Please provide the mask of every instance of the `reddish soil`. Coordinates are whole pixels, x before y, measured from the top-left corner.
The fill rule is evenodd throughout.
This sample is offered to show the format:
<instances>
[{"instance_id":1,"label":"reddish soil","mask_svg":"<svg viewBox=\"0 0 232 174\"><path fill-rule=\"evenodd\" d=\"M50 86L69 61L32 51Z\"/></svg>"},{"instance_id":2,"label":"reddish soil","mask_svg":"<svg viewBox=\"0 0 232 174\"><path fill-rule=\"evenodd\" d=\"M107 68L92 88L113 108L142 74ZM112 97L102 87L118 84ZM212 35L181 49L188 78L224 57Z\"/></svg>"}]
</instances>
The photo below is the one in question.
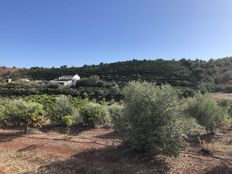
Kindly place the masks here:
<instances>
[{"instance_id":1,"label":"reddish soil","mask_svg":"<svg viewBox=\"0 0 232 174\"><path fill-rule=\"evenodd\" d=\"M70 137L67 136L58 132L48 130L44 131L33 129L28 135L24 135L20 130L0 130L0 174L75 174L86 174L84 173L92 174L127 174L131 173L142 174L213 174L232 174L232 131L224 133L218 132L212 141L217 144L215 152L213 155L206 155L201 152L201 148L197 143L189 144L185 151L177 159L160 156L152 159L148 158L143 155L135 153L122 145L118 135L109 129L97 129L87 130L79 129L73 132L74 134Z\"/></svg>"},{"instance_id":2,"label":"reddish soil","mask_svg":"<svg viewBox=\"0 0 232 174\"><path fill-rule=\"evenodd\" d=\"M7 75L16 73L18 70L17 68L4 68L0 67L0 77L3 77Z\"/></svg>"}]
</instances>

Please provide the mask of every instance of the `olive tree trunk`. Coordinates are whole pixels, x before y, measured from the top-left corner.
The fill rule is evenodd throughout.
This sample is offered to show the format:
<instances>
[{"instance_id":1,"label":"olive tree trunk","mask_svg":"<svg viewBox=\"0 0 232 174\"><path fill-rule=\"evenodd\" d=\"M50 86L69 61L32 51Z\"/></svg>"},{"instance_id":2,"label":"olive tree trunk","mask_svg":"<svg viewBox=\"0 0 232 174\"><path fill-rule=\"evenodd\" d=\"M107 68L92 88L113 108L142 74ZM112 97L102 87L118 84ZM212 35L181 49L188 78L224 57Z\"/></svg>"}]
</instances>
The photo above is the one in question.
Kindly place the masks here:
<instances>
[{"instance_id":1,"label":"olive tree trunk","mask_svg":"<svg viewBox=\"0 0 232 174\"><path fill-rule=\"evenodd\" d=\"M28 132L29 127L29 123L26 123L24 129L24 134L27 134Z\"/></svg>"}]
</instances>

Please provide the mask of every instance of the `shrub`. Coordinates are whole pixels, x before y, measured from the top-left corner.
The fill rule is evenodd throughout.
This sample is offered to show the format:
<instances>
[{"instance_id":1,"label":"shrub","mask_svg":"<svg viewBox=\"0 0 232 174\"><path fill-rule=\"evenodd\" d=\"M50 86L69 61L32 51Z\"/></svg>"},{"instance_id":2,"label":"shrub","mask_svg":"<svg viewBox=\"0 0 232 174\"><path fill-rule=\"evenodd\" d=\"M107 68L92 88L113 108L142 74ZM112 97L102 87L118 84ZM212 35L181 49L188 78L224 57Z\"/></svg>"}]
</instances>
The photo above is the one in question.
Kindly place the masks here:
<instances>
[{"instance_id":1,"label":"shrub","mask_svg":"<svg viewBox=\"0 0 232 174\"><path fill-rule=\"evenodd\" d=\"M219 102L219 104L220 106L225 108L227 111L228 116L231 118L232 118L232 100L225 100L225 99Z\"/></svg>"},{"instance_id":2,"label":"shrub","mask_svg":"<svg viewBox=\"0 0 232 174\"><path fill-rule=\"evenodd\" d=\"M122 113L123 115L124 106L122 105L116 104L112 104L112 105L108 107L108 109L110 116L112 122L114 127L116 130L120 130L123 124Z\"/></svg>"},{"instance_id":3,"label":"shrub","mask_svg":"<svg viewBox=\"0 0 232 174\"><path fill-rule=\"evenodd\" d=\"M179 100L176 92L171 86L167 85L160 86L156 86L150 83L130 82L123 90L125 98L125 109L120 120L124 124L120 129L124 136L124 142L128 143L131 147L137 151L146 153L150 155L158 154L162 154L172 156L177 156L183 147L182 140L182 135L186 134L185 130L185 123L179 118L184 117L182 114Z\"/></svg>"},{"instance_id":4,"label":"shrub","mask_svg":"<svg viewBox=\"0 0 232 174\"><path fill-rule=\"evenodd\" d=\"M8 122L6 114L5 114L8 108L6 107L10 105L10 103L9 105L10 100L4 99L0 99L0 125L1 127L5 127L10 126L10 123Z\"/></svg>"},{"instance_id":5,"label":"shrub","mask_svg":"<svg viewBox=\"0 0 232 174\"><path fill-rule=\"evenodd\" d=\"M207 94L203 95L202 94L198 94L193 98L189 99L187 108L186 109L186 113L190 116L196 119L198 123L206 128L206 130L210 131L212 134L216 128L222 125L226 115L226 109L222 107L219 106L215 100L211 96Z\"/></svg>"},{"instance_id":6,"label":"shrub","mask_svg":"<svg viewBox=\"0 0 232 174\"><path fill-rule=\"evenodd\" d=\"M63 123L66 125L67 131L68 136L70 133L70 127L74 124L76 120L75 120L74 116L70 115L67 115L63 117L62 118Z\"/></svg>"},{"instance_id":7,"label":"shrub","mask_svg":"<svg viewBox=\"0 0 232 174\"><path fill-rule=\"evenodd\" d=\"M195 91L193 89L189 88L181 88L179 94L180 92L180 97L188 98L189 97L193 97L195 95Z\"/></svg>"},{"instance_id":8,"label":"shrub","mask_svg":"<svg viewBox=\"0 0 232 174\"><path fill-rule=\"evenodd\" d=\"M8 103L10 104L6 106L6 108L5 112L7 121L12 124L24 124L25 128L24 131L25 135L28 131L29 124L30 125L34 125L36 126L41 125L44 123L45 119L45 113L41 104L32 102L26 102L22 100L15 100Z\"/></svg>"},{"instance_id":9,"label":"shrub","mask_svg":"<svg viewBox=\"0 0 232 174\"><path fill-rule=\"evenodd\" d=\"M97 103L91 103L93 102L89 103L80 109L80 114L83 121L87 127L93 128L98 127L103 125L109 121L109 116L106 107Z\"/></svg>"},{"instance_id":10,"label":"shrub","mask_svg":"<svg viewBox=\"0 0 232 174\"><path fill-rule=\"evenodd\" d=\"M53 122L59 123L63 123L63 117L67 115L72 115L74 112L74 108L72 104L70 102L68 97L63 95L60 96L56 98L54 103L52 103L48 106L47 106L46 110L47 110L49 116Z\"/></svg>"},{"instance_id":11,"label":"shrub","mask_svg":"<svg viewBox=\"0 0 232 174\"><path fill-rule=\"evenodd\" d=\"M232 79L232 71L227 71L224 75L223 77L223 81L226 82Z\"/></svg>"}]
</instances>

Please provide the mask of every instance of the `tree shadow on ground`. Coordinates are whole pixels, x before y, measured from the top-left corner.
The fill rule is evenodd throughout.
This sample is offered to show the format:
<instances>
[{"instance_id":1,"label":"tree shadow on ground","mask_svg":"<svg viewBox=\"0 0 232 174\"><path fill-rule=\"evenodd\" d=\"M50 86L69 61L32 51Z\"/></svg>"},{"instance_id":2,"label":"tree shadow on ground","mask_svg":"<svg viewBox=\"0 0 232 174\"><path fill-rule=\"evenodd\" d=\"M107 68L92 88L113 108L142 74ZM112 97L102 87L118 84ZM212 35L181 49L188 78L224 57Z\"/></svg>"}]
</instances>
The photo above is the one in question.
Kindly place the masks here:
<instances>
[{"instance_id":1,"label":"tree shadow on ground","mask_svg":"<svg viewBox=\"0 0 232 174\"><path fill-rule=\"evenodd\" d=\"M99 145L107 147L112 146L105 143L100 143L96 141L90 141L88 142L80 140L74 140L67 138L68 139L60 138L54 138L38 137L28 137L24 136L23 138L25 139L29 139L30 141L30 139L41 140L48 140L60 142L62 142L60 141L72 143L83 144L92 144ZM87 138L90 139L92 138Z\"/></svg>"},{"instance_id":2,"label":"tree shadow on ground","mask_svg":"<svg viewBox=\"0 0 232 174\"><path fill-rule=\"evenodd\" d=\"M42 174L46 173L53 174L85 174L128 174L132 173L161 174L165 174L168 172L169 168L168 164L162 159L155 159L151 160L135 153L124 146L120 146L118 147L111 147L99 150L92 150L80 153L75 155L68 160L60 161L53 162L47 165L43 166L39 168L36 174ZM29 174L29 172L24 174Z\"/></svg>"},{"instance_id":3,"label":"tree shadow on ground","mask_svg":"<svg viewBox=\"0 0 232 174\"><path fill-rule=\"evenodd\" d=\"M66 127L63 125L48 125L41 127L39 130L42 132L47 133L52 131L53 132L61 133L62 134L66 134L67 132ZM80 134L85 131L89 130L89 128L85 127L80 127L82 126L74 125L76 126L72 126L70 129L70 135L72 136L76 136Z\"/></svg>"},{"instance_id":4,"label":"tree shadow on ground","mask_svg":"<svg viewBox=\"0 0 232 174\"><path fill-rule=\"evenodd\" d=\"M20 131L8 132L4 132L0 133L0 143L4 142L8 142L20 137L23 136L23 131L18 130Z\"/></svg>"},{"instance_id":5,"label":"tree shadow on ground","mask_svg":"<svg viewBox=\"0 0 232 174\"><path fill-rule=\"evenodd\" d=\"M96 136L95 138L106 139L104 140L111 139L120 139L121 137L121 136L118 132L114 131L110 132L109 133Z\"/></svg>"},{"instance_id":6,"label":"tree shadow on ground","mask_svg":"<svg viewBox=\"0 0 232 174\"><path fill-rule=\"evenodd\" d=\"M225 166L219 166L215 167L209 171L204 174L232 174L232 166L228 167L230 166L223 165Z\"/></svg>"},{"instance_id":7,"label":"tree shadow on ground","mask_svg":"<svg viewBox=\"0 0 232 174\"><path fill-rule=\"evenodd\" d=\"M34 144L32 145L30 145L25 147L18 150L16 151L19 152L24 152L31 151L43 146L44 145L40 145Z\"/></svg>"}]
</instances>

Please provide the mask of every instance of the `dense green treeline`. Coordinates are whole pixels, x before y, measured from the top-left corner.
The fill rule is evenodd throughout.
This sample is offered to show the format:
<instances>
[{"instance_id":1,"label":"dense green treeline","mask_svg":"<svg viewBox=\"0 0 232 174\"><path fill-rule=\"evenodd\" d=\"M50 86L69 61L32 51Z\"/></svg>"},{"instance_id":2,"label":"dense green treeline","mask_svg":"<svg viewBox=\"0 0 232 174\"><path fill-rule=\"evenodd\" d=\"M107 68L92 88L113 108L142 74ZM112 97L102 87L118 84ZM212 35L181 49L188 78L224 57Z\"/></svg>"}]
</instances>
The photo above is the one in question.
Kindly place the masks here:
<instances>
[{"instance_id":1,"label":"dense green treeline","mask_svg":"<svg viewBox=\"0 0 232 174\"><path fill-rule=\"evenodd\" d=\"M231 85L232 77L232 58L230 57L219 59L211 59L208 61L198 60L200 59L192 60L182 59L178 61L172 60L145 60L141 61L139 60L135 60L123 62L119 62L107 64L102 63L98 65L86 65L82 67L71 67L63 66L59 68L50 68L32 67L31 69L27 69L21 70L21 74L22 74L26 77L36 80L37 79L49 80L57 78L62 75L75 74L77 73L83 78L89 77L93 75L98 75L102 80L109 81L114 81L118 84L123 86L129 81L135 80L139 80L151 82L155 82L159 84L167 83L176 86L189 86L198 88L203 87L213 90L219 86L225 85L226 86Z\"/></svg>"},{"instance_id":2,"label":"dense green treeline","mask_svg":"<svg viewBox=\"0 0 232 174\"><path fill-rule=\"evenodd\" d=\"M82 67L71 67L63 66L59 68L53 68L33 67L29 69L22 69L8 76L13 79L28 78L31 80L41 80L48 81L57 78L62 75L70 75L79 74L82 80L78 82L76 87L70 90L66 89L56 89L52 85L42 86L37 88L40 93L55 94L68 94L80 96L93 96L99 95L93 93L104 93L105 96L109 94L112 87L116 86L120 88L124 87L127 82L134 80L152 82L154 82L159 85L162 84L169 84L173 86L182 87L186 88L186 87L203 92L223 91L230 92L232 91L232 58L230 57L219 59L210 59L209 61L197 60L199 59L193 60L182 59L178 61L172 60L136 60L106 64L92 65L86 65ZM13 85L17 94L24 91L35 94L35 89L32 84L30 88L22 87ZM1 94L6 94L11 89L10 84L3 87L1 85ZM93 78L98 77L97 80Z\"/></svg>"},{"instance_id":3,"label":"dense green treeline","mask_svg":"<svg viewBox=\"0 0 232 174\"><path fill-rule=\"evenodd\" d=\"M106 81L114 81L121 85L125 85L127 81L136 80L143 80L151 82L156 82L157 84L166 83L177 86L191 86L193 82L191 70L180 61L168 61L158 60L154 61L146 60L142 61L132 60L134 61L121 62L88 66L78 67L74 67L68 68L65 66L61 68L42 68L36 67L26 70L27 69L22 70L22 74L27 77L34 79L38 79L49 80L57 78L62 75L73 74L78 73L82 78L89 77L93 75L98 75L102 79Z\"/></svg>"},{"instance_id":4,"label":"dense green treeline","mask_svg":"<svg viewBox=\"0 0 232 174\"><path fill-rule=\"evenodd\" d=\"M119 101L124 98L123 97L120 90L116 84L111 84L105 83L97 86L96 84L87 85L83 83L81 86L76 86L71 88L62 86L63 85L57 85L46 83L41 84L31 83L21 83L16 82L12 83L0 83L0 95L3 96L20 96L41 95L45 94L52 95L60 95L62 94L80 98L84 99L87 98L93 100L101 101L102 100L110 101L111 100Z\"/></svg>"}]
</instances>

